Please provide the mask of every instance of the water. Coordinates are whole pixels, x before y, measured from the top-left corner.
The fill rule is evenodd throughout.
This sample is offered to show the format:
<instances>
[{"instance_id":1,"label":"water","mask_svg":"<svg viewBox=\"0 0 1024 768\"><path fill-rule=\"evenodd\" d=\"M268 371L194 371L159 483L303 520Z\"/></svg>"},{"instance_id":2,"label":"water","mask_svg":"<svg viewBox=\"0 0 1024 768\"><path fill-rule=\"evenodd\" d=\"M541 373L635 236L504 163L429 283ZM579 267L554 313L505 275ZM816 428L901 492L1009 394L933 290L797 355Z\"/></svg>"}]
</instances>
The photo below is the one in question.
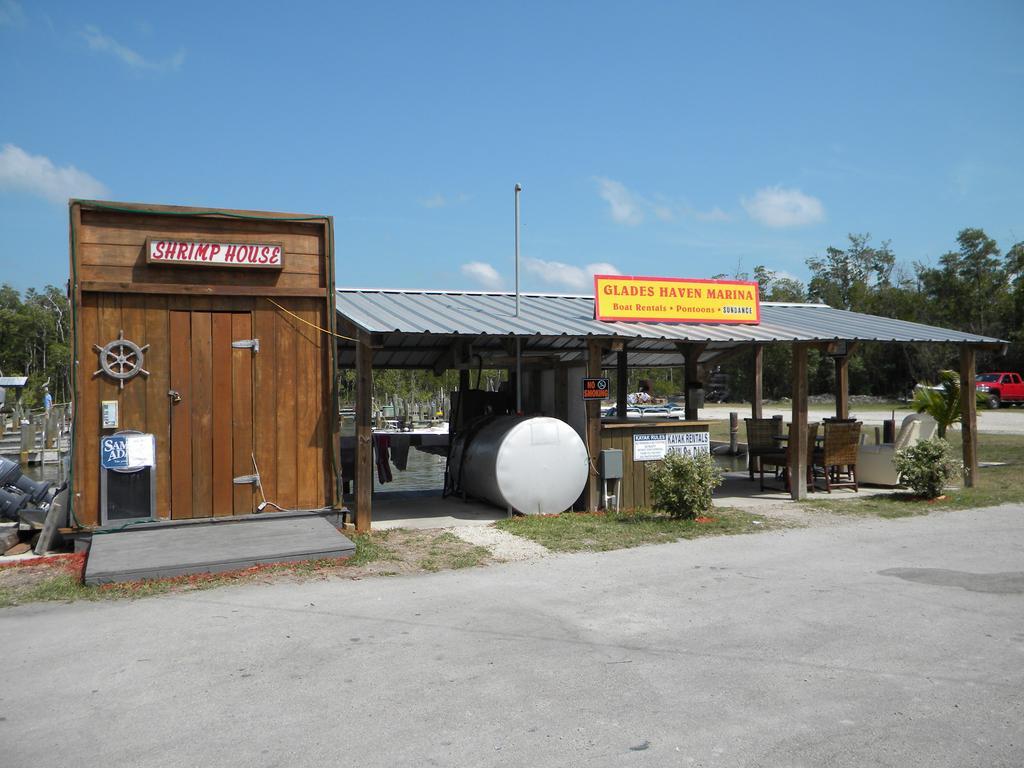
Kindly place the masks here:
<instances>
[{"instance_id":1,"label":"water","mask_svg":"<svg viewBox=\"0 0 1024 768\"><path fill-rule=\"evenodd\" d=\"M398 471L392 464L393 483L379 484L374 469L374 490L380 492L419 490L441 490L443 487L446 458L421 452L413 448L410 452L406 471ZM747 458L745 454L735 456L715 454L714 458L719 467L725 472L745 471L747 466Z\"/></svg>"},{"instance_id":2,"label":"water","mask_svg":"<svg viewBox=\"0 0 1024 768\"><path fill-rule=\"evenodd\" d=\"M61 475L59 463L47 463L45 464L37 464L21 467L23 474L35 481L46 480L51 481L56 485L61 482Z\"/></svg>"},{"instance_id":3,"label":"water","mask_svg":"<svg viewBox=\"0 0 1024 768\"><path fill-rule=\"evenodd\" d=\"M377 481L376 468L374 466L374 490L381 492L421 490L435 490L440 491L443 487L446 461L445 457L426 453L410 447L406 471L401 471L392 466L393 482L382 484Z\"/></svg>"}]
</instances>

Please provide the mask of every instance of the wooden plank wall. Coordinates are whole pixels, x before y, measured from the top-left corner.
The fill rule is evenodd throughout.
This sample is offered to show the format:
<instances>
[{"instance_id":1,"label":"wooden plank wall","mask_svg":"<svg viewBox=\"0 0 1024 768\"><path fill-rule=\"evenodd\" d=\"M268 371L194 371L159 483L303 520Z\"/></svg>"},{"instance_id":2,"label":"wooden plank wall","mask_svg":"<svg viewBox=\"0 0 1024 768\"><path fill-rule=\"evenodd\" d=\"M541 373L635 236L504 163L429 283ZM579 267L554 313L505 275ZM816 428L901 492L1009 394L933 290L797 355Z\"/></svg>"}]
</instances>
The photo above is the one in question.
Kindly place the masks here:
<instances>
[{"instance_id":1,"label":"wooden plank wall","mask_svg":"<svg viewBox=\"0 0 1024 768\"><path fill-rule=\"evenodd\" d=\"M251 287L289 289L326 289L328 285L323 226L306 223L134 214L84 209L78 234L79 280L85 285L95 282L124 284L137 291L141 288L159 290L161 286L215 286L244 284ZM186 240L225 241L243 243L276 242L283 243L285 251L284 267L280 270L251 270L147 264L144 249L146 238L151 236Z\"/></svg>"},{"instance_id":2,"label":"wooden plank wall","mask_svg":"<svg viewBox=\"0 0 1024 768\"><path fill-rule=\"evenodd\" d=\"M622 509L650 507L652 503L649 480L650 471L661 462L653 461L633 462L633 435L639 433L672 433L698 431L707 431L708 426L699 424L662 426L646 425L642 426L629 424L620 427L605 425L601 431L601 449L618 449L622 451L623 469L619 502Z\"/></svg>"},{"instance_id":3,"label":"wooden plank wall","mask_svg":"<svg viewBox=\"0 0 1024 768\"><path fill-rule=\"evenodd\" d=\"M285 509L330 507L335 499L331 459L332 345L324 334L309 325L333 328L332 266L325 247L329 230L324 221L296 223L127 214L72 208L72 227L80 215L82 226L72 233L73 254L77 246L78 307L73 324L78 353L75 409L74 510L77 521L85 526L99 525L99 475L100 401L119 401L120 429L135 429L154 434L157 442L157 511L166 518L171 507L170 440L172 411L168 395L173 364L177 376L190 360L171 360L170 343L172 312L195 311L214 312L211 334L225 343L244 337L260 338L260 352L254 355L251 383L243 376L208 382L209 396L252 402L253 446L213 443L230 465L250 464L254 452L267 498ZM274 273L205 268L153 267L145 264L144 241L149 236L245 242L284 241L286 270ZM142 346L149 344L144 366L151 374L126 381L123 389L106 375L92 375L100 367L93 345L103 345L115 339L123 328L126 338ZM192 285L221 287L228 293L256 286L267 295L211 295L181 291ZM125 283L122 291L94 291L82 288L96 281ZM188 421L192 429L224 429L226 425L206 425L200 412ZM224 509L211 510L215 515L232 513L232 495L217 495ZM198 475L213 458L192 457ZM150 292L155 285L168 285L168 294ZM292 317L270 303L269 297L299 318ZM230 350L231 355L252 354L249 350ZM212 481L212 466L204 469ZM216 315L220 312L250 315Z\"/></svg>"}]
</instances>

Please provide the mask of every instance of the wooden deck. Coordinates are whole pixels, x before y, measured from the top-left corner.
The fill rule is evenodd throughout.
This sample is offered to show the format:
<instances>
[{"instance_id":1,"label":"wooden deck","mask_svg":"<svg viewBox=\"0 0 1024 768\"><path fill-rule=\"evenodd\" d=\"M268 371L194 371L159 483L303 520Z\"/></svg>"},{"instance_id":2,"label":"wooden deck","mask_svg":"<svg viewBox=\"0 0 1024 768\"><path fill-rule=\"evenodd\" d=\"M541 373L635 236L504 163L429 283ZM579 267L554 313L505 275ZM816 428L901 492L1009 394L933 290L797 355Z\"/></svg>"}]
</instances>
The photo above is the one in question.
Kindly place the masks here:
<instances>
[{"instance_id":1,"label":"wooden deck","mask_svg":"<svg viewBox=\"0 0 1024 768\"><path fill-rule=\"evenodd\" d=\"M202 524L131 529L93 536L83 580L89 585L172 577L197 573L214 573L238 570L261 564L348 557L354 553L355 545L322 516L251 519Z\"/></svg>"}]
</instances>

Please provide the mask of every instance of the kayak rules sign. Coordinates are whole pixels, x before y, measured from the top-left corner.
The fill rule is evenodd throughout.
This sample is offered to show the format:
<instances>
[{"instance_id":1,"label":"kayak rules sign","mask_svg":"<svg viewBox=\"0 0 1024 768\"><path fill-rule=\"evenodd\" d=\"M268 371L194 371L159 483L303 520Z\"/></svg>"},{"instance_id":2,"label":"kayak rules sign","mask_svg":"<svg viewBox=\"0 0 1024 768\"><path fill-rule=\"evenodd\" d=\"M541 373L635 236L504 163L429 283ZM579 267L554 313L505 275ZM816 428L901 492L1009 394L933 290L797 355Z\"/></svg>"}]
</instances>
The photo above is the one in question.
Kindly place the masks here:
<instances>
[{"instance_id":1,"label":"kayak rules sign","mask_svg":"<svg viewBox=\"0 0 1024 768\"><path fill-rule=\"evenodd\" d=\"M705 323L714 324L758 324L760 320L759 294L757 282L604 275L595 275L595 318L600 321Z\"/></svg>"}]
</instances>

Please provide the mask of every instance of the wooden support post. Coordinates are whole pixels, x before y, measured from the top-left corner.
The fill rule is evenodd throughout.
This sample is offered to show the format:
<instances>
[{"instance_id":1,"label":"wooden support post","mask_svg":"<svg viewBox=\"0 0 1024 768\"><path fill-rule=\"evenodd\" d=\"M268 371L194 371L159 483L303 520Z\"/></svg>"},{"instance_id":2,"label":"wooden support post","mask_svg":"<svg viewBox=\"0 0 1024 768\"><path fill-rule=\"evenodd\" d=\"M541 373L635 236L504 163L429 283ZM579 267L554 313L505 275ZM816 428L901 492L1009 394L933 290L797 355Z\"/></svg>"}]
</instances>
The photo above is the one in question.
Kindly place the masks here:
<instances>
[{"instance_id":1,"label":"wooden support post","mask_svg":"<svg viewBox=\"0 0 1024 768\"><path fill-rule=\"evenodd\" d=\"M836 417L840 419L844 419L848 418L849 410L849 355L842 355L834 358L835 372L835 389Z\"/></svg>"},{"instance_id":2,"label":"wooden support post","mask_svg":"<svg viewBox=\"0 0 1024 768\"><path fill-rule=\"evenodd\" d=\"M600 402L595 400L585 402L587 447L590 460L586 493L585 498L587 510L591 512L597 511L600 497L599 479L596 468L600 450L601 435ZM588 343L587 377L600 377L602 369L602 343L591 339Z\"/></svg>"},{"instance_id":3,"label":"wooden support post","mask_svg":"<svg viewBox=\"0 0 1024 768\"><path fill-rule=\"evenodd\" d=\"M356 531L361 532L368 532L371 527L372 513L371 509L373 484L372 403L373 371L372 373L373 351L368 339L361 333L357 342L356 357L356 406L355 515Z\"/></svg>"},{"instance_id":4,"label":"wooden support post","mask_svg":"<svg viewBox=\"0 0 1024 768\"><path fill-rule=\"evenodd\" d=\"M568 368L563 366L559 366L554 369L554 403L555 410L554 417L567 422L569 418L568 389Z\"/></svg>"},{"instance_id":5,"label":"wooden support post","mask_svg":"<svg viewBox=\"0 0 1024 768\"><path fill-rule=\"evenodd\" d=\"M628 352L624 348L617 353L616 406L616 418L623 419L627 417L628 375Z\"/></svg>"},{"instance_id":6,"label":"wooden support post","mask_svg":"<svg viewBox=\"0 0 1024 768\"><path fill-rule=\"evenodd\" d=\"M976 390L975 377L975 349L965 343L961 348L960 359L960 372L962 427L962 444L965 487L972 487L976 484L978 473L977 438Z\"/></svg>"},{"instance_id":7,"label":"wooden support post","mask_svg":"<svg viewBox=\"0 0 1024 768\"><path fill-rule=\"evenodd\" d=\"M793 426L793 434L789 445L790 459L789 466L791 499L796 500L806 499L808 493L806 480L807 468L808 381L807 372L808 349L806 344L793 344L792 395L792 409L791 422Z\"/></svg>"},{"instance_id":8,"label":"wooden support post","mask_svg":"<svg viewBox=\"0 0 1024 768\"><path fill-rule=\"evenodd\" d=\"M524 370L524 383L528 383L528 388L523 399L525 412L529 414L541 414L543 406L542 387L542 371L538 368L536 369Z\"/></svg>"},{"instance_id":9,"label":"wooden support post","mask_svg":"<svg viewBox=\"0 0 1024 768\"><path fill-rule=\"evenodd\" d=\"M753 384L752 407L751 412L752 418L758 419L763 417L763 359L764 347L761 345L754 345L753 350Z\"/></svg>"},{"instance_id":10,"label":"wooden support post","mask_svg":"<svg viewBox=\"0 0 1024 768\"><path fill-rule=\"evenodd\" d=\"M470 374L469 370L464 368L459 370L458 395L456 401L456 406L449 415L449 436L451 437L458 433L462 430L465 420L465 402L464 397L470 386Z\"/></svg>"},{"instance_id":11,"label":"wooden support post","mask_svg":"<svg viewBox=\"0 0 1024 768\"><path fill-rule=\"evenodd\" d=\"M696 421L699 417L699 409L696 402L692 400L691 391L691 383L700 383L699 365L698 361L700 356L706 348L706 344L685 344L679 346L685 357L685 421Z\"/></svg>"}]
</instances>

